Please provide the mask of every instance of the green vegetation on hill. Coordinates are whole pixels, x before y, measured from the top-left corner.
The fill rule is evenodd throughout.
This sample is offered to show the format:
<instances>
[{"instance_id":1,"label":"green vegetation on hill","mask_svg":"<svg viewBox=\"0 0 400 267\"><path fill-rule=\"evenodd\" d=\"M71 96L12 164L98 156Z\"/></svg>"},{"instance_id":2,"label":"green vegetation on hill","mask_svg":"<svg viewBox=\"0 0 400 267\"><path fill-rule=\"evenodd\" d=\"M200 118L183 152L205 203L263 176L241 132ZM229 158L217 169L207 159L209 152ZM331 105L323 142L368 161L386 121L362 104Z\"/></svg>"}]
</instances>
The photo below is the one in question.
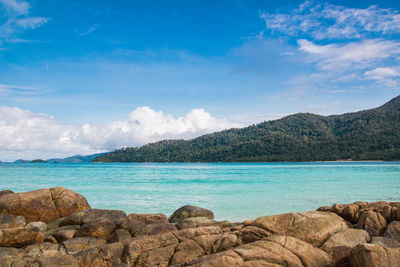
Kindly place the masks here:
<instances>
[{"instance_id":1,"label":"green vegetation on hill","mask_svg":"<svg viewBox=\"0 0 400 267\"><path fill-rule=\"evenodd\" d=\"M237 162L276 161L327 161L352 159L353 160L400 160L400 95L379 108L341 115L323 116L307 113L300 113L288 116L278 120L269 121L239 129L231 129L201 136L191 140L167 140L145 145L139 148L126 148L114 151L95 158L93 162Z\"/></svg>"}]
</instances>

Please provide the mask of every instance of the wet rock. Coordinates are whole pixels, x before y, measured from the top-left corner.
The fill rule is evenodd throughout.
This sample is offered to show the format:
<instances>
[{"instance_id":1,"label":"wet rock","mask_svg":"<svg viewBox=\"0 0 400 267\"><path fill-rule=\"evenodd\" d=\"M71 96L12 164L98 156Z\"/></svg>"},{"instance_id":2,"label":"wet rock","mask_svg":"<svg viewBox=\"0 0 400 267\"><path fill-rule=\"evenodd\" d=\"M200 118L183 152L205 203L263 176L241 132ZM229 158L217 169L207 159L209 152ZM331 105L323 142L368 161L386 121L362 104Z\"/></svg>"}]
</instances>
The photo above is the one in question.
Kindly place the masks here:
<instances>
[{"instance_id":1,"label":"wet rock","mask_svg":"<svg viewBox=\"0 0 400 267\"><path fill-rule=\"evenodd\" d=\"M47 228L47 224L43 223L45 222L38 221L36 222L31 222L26 225L27 228L31 228L35 227L39 229L42 232L46 232Z\"/></svg>"},{"instance_id":2,"label":"wet rock","mask_svg":"<svg viewBox=\"0 0 400 267\"><path fill-rule=\"evenodd\" d=\"M383 235L385 237L391 238L397 240L395 241L400 241L400 221L392 221L387 227L387 228Z\"/></svg>"},{"instance_id":3,"label":"wet rock","mask_svg":"<svg viewBox=\"0 0 400 267\"><path fill-rule=\"evenodd\" d=\"M375 244L362 244L356 246L351 252L349 257L350 261L350 265L353 267L367 267L400 266L400 248L390 248Z\"/></svg>"},{"instance_id":4,"label":"wet rock","mask_svg":"<svg viewBox=\"0 0 400 267\"><path fill-rule=\"evenodd\" d=\"M397 241L391 238L386 237L374 236L376 237L372 237L371 243L373 244L377 244L385 247L394 248L400 248L400 242Z\"/></svg>"},{"instance_id":5,"label":"wet rock","mask_svg":"<svg viewBox=\"0 0 400 267\"><path fill-rule=\"evenodd\" d=\"M90 208L85 198L81 195L65 188L61 187L55 187L57 188L43 189L21 193L7 194L0 196L0 213L8 213L17 216L23 216L27 222L40 221L47 223L70 214L75 211L82 210Z\"/></svg>"},{"instance_id":6,"label":"wet rock","mask_svg":"<svg viewBox=\"0 0 400 267\"><path fill-rule=\"evenodd\" d=\"M358 229L362 229L366 230L371 237L374 236L378 236L382 235L387 225L385 218L379 213L372 211L364 211L361 215L358 221L357 226Z\"/></svg>"},{"instance_id":7,"label":"wet rock","mask_svg":"<svg viewBox=\"0 0 400 267\"><path fill-rule=\"evenodd\" d=\"M347 225L343 219L334 213L326 212L313 211L311 212L291 213L279 215L259 217L254 221L253 225L275 234L288 236L292 236L309 243L315 246L319 246L333 234L341 230L347 229Z\"/></svg>"},{"instance_id":8,"label":"wet rock","mask_svg":"<svg viewBox=\"0 0 400 267\"><path fill-rule=\"evenodd\" d=\"M96 237L100 238L109 239L113 233L116 229L116 225L114 223L107 219L103 218L96 218L82 225L76 233L76 237L85 236Z\"/></svg>"},{"instance_id":9,"label":"wet rock","mask_svg":"<svg viewBox=\"0 0 400 267\"><path fill-rule=\"evenodd\" d=\"M117 242L122 242L131 238L131 236L128 230L122 229L117 229L108 241L108 242L112 243Z\"/></svg>"},{"instance_id":10,"label":"wet rock","mask_svg":"<svg viewBox=\"0 0 400 267\"><path fill-rule=\"evenodd\" d=\"M70 239L63 242L62 243L62 244L66 250L67 254L74 254L84 250L98 246L104 245L106 242L106 240L98 238L92 237L78 237L76 238Z\"/></svg>"},{"instance_id":11,"label":"wet rock","mask_svg":"<svg viewBox=\"0 0 400 267\"><path fill-rule=\"evenodd\" d=\"M352 249L359 244L368 243L370 240L369 234L364 230L358 229L344 229L332 235L320 248L325 251L331 255L337 266L348 266L349 261L348 257Z\"/></svg>"},{"instance_id":12,"label":"wet rock","mask_svg":"<svg viewBox=\"0 0 400 267\"><path fill-rule=\"evenodd\" d=\"M3 247L20 247L24 245L34 244L43 242L44 238L43 234L40 232L38 228L28 228L16 227L14 228L0 229L0 246Z\"/></svg>"},{"instance_id":13,"label":"wet rock","mask_svg":"<svg viewBox=\"0 0 400 267\"><path fill-rule=\"evenodd\" d=\"M174 213L170 216L169 221L171 223L178 223L188 218L195 217L205 217L212 220L214 219L214 215L213 212L207 209L199 207L188 205L187 205L180 208L173 212Z\"/></svg>"}]
</instances>

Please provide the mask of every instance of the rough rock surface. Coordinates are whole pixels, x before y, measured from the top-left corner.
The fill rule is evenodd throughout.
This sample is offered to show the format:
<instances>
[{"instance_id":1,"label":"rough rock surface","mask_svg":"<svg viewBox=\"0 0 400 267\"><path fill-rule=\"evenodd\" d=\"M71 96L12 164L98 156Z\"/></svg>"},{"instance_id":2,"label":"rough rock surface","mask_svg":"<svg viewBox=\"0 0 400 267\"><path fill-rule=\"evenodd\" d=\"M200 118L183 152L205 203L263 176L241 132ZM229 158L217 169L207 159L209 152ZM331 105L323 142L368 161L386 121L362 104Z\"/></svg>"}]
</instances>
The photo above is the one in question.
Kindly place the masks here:
<instances>
[{"instance_id":1,"label":"rough rock surface","mask_svg":"<svg viewBox=\"0 0 400 267\"><path fill-rule=\"evenodd\" d=\"M0 266L71 267L95 266L102 267L116 266L120 267L137 266L219 266L223 267L244 266L312 266L316 267L341 266L400 266L400 247L399 236L400 202L357 202L350 204L336 204L313 211L260 217L254 220L248 220L241 223L231 223L227 221L215 221L211 211L198 207L184 206L172 214L169 221L164 214L126 214L122 211L94 209L79 209L76 204L81 202L82 196L74 197L76 193L63 188L55 188L48 190L40 190L24 193L0 192ZM32 204L33 210L23 210L27 203ZM27 216L27 226L24 218L16 214ZM42 215L35 214L40 210ZM12 201L7 204L5 199Z\"/></svg>"},{"instance_id":2,"label":"rough rock surface","mask_svg":"<svg viewBox=\"0 0 400 267\"><path fill-rule=\"evenodd\" d=\"M204 217L213 220L214 216L213 212L207 209L199 207L188 205L187 205L177 209L171 216L170 215L169 222L173 223L177 223L182 221L188 218L197 217Z\"/></svg>"},{"instance_id":3,"label":"rough rock surface","mask_svg":"<svg viewBox=\"0 0 400 267\"><path fill-rule=\"evenodd\" d=\"M6 213L18 216L23 216L26 220L26 222L38 221L49 222L59 218L67 216L75 211L89 209L90 207L86 199L81 195L65 188L61 187L57 187L49 189L43 189L21 193L4 194L0 196L0 213Z\"/></svg>"}]
</instances>

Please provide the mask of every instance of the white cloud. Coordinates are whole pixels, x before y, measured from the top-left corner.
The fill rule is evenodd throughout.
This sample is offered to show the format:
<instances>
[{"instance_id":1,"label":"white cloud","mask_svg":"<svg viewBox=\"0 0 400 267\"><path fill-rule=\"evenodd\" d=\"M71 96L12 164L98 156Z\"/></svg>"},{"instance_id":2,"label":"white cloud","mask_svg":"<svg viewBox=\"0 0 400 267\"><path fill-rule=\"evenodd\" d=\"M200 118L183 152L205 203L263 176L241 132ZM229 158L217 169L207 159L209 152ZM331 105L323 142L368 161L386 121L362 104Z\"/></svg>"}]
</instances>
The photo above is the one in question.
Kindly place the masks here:
<instances>
[{"instance_id":1,"label":"white cloud","mask_svg":"<svg viewBox=\"0 0 400 267\"><path fill-rule=\"evenodd\" d=\"M287 13L262 13L261 16L264 20L268 29L296 36L300 34L306 34L316 39L357 38L369 33L377 33L384 34L400 32L400 14L397 10L380 8L374 5L364 9L348 8L341 6L327 3L321 4L310 1L306 1L296 9L292 10Z\"/></svg>"},{"instance_id":2,"label":"white cloud","mask_svg":"<svg viewBox=\"0 0 400 267\"><path fill-rule=\"evenodd\" d=\"M356 42L351 42L343 44L337 44L319 45L307 40L302 39L298 41L299 49L309 55L311 60L317 63L317 65L323 69L331 69L356 68L364 68L373 66L381 60L387 59L398 56L400 53L400 42L378 39L365 40Z\"/></svg>"},{"instance_id":3,"label":"white cloud","mask_svg":"<svg viewBox=\"0 0 400 267\"><path fill-rule=\"evenodd\" d=\"M0 160L14 160L16 155L22 155L38 157L49 157L68 156L78 154L88 154L130 146L139 146L147 143L165 139L178 138L186 139L196 137L200 135L234 127L241 126L222 119L216 119L202 109L193 109L185 115L177 118L145 106L136 108L125 120L112 122L107 124L99 125L87 124L79 125L61 124L54 117L44 114L35 113L18 108L0 107Z\"/></svg>"},{"instance_id":4,"label":"white cloud","mask_svg":"<svg viewBox=\"0 0 400 267\"><path fill-rule=\"evenodd\" d=\"M14 94L23 95L34 94L40 91L41 89L37 87L29 86L25 86L8 84L4 84L0 83L0 96L3 95L9 95Z\"/></svg>"},{"instance_id":5,"label":"white cloud","mask_svg":"<svg viewBox=\"0 0 400 267\"><path fill-rule=\"evenodd\" d=\"M49 18L39 17L27 17L29 18L25 18L16 20L16 24L20 27L26 29L35 29L39 27L45 23L48 22Z\"/></svg>"},{"instance_id":6,"label":"white cloud","mask_svg":"<svg viewBox=\"0 0 400 267\"><path fill-rule=\"evenodd\" d=\"M8 9L9 9L13 12L19 14L27 14L30 7L29 3L24 1L10 0L0 0L0 4L1 4Z\"/></svg>"},{"instance_id":7,"label":"white cloud","mask_svg":"<svg viewBox=\"0 0 400 267\"><path fill-rule=\"evenodd\" d=\"M391 67L381 67L368 71L364 73L366 78L384 83L385 84L392 87L397 86L398 83L397 80L400 76L400 72L399 68Z\"/></svg>"}]
</instances>

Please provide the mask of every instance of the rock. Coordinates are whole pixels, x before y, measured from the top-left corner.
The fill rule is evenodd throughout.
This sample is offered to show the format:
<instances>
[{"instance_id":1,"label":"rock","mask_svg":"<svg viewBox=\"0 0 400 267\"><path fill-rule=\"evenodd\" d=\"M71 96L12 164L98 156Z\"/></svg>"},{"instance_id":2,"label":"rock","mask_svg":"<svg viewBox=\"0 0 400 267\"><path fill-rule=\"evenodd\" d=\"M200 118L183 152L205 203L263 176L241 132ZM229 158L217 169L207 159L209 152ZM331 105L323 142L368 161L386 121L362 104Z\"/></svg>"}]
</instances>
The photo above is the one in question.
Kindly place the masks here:
<instances>
[{"instance_id":1,"label":"rock","mask_svg":"<svg viewBox=\"0 0 400 267\"><path fill-rule=\"evenodd\" d=\"M128 215L126 219L121 225L121 227L127 230L129 230L132 236L136 236L136 232L140 231L143 226L151 224L165 224L169 223L167 217L163 214L137 214L133 213Z\"/></svg>"},{"instance_id":2,"label":"rock","mask_svg":"<svg viewBox=\"0 0 400 267\"><path fill-rule=\"evenodd\" d=\"M360 244L355 247L351 252L349 257L350 261L350 265L353 267L380 267L387 266L389 267L400 266L400 248L390 248L375 244Z\"/></svg>"},{"instance_id":3,"label":"rock","mask_svg":"<svg viewBox=\"0 0 400 267\"><path fill-rule=\"evenodd\" d=\"M192 240L185 240L177 245L174 251L171 261L170 261L172 265L177 264L181 264L191 260L198 257L205 255L205 253L203 249L196 242Z\"/></svg>"},{"instance_id":4,"label":"rock","mask_svg":"<svg viewBox=\"0 0 400 267\"><path fill-rule=\"evenodd\" d=\"M69 230L63 229L65 230L61 230L57 231L54 235L54 238L60 243L66 240L74 238L77 232L77 230L73 229Z\"/></svg>"},{"instance_id":5,"label":"rock","mask_svg":"<svg viewBox=\"0 0 400 267\"><path fill-rule=\"evenodd\" d=\"M38 221L36 222L31 222L26 225L26 227L31 228L35 227L37 228L42 232L46 232L47 228L47 224L43 223L45 222Z\"/></svg>"},{"instance_id":6,"label":"rock","mask_svg":"<svg viewBox=\"0 0 400 267\"><path fill-rule=\"evenodd\" d=\"M37 260L37 262L41 265L39 266L54 267L78 267L80 266L77 260L71 255L56 255L58 256L42 257Z\"/></svg>"},{"instance_id":7,"label":"rock","mask_svg":"<svg viewBox=\"0 0 400 267\"><path fill-rule=\"evenodd\" d=\"M334 263L329 255L324 251L296 238L287 236L278 236L274 235L264 239L273 242L287 249L297 256L305 266L326 267L330 266L334 267Z\"/></svg>"},{"instance_id":8,"label":"rock","mask_svg":"<svg viewBox=\"0 0 400 267\"><path fill-rule=\"evenodd\" d=\"M344 220L336 214L329 212L312 211L312 212L289 213L287 214L259 217L254 221L253 226L256 226L274 234L289 236L292 236L309 243L315 246L319 246L333 234L341 230L347 229L347 226Z\"/></svg>"},{"instance_id":9,"label":"rock","mask_svg":"<svg viewBox=\"0 0 400 267\"><path fill-rule=\"evenodd\" d=\"M26 221L24 217L22 216L16 216L16 226L19 227L24 227L26 225Z\"/></svg>"},{"instance_id":10,"label":"rock","mask_svg":"<svg viewBox=\"0 0 400 267\"><path fill-rule=\"evenodd\" d=\"M397 220L397 207L391 206L385 206L383 209L382 216L387 220L385 221L389 222Z\"/></svg>"},{"instance_id":11,"label":"rock","mask_svg":"<svg viewBox=\"0 0 400 267\"><path fill-rule=\"evenodd\" d=\"M178 229L179 229L196 228L194 227L211 226L216 225L219 223L206 217L191 217L186 219L185 219L175 224Z\"/></svg>"},{"instance_id":12,"label":"rock","mask_svg":"<svg viewBox=\"0 0 400 267\"><path fill-rule=\"evenodd\" d=\"M16 227L16 217L10 214L4 213L2 214L0 214L0 229Z\"/></svg>"},{"instance_id":13,"label":"rock","mask_svg":"<svg viewBox=\"0 0 400 267\"><path fill-rule=\"evenodd\" d=\"M237 242L237 236L232 234L226 233L228 234L224 234L217 239L212 248L212 252L214 253L227 250L236 246Z\"/></svg>"},{"instance_id":14,"label":"rock","mask_svg":"<svg viewBox=\"0 0 400 267\"><path fill-rule=\"evenodd\" d=\"M99 267L120 266L127 266L123 265L122 258L123 258L124 246L120 243L111 243L113 244L108 244L87 249L78 253L74 254L75 259L77 260L80 266L94 266Z\"/></svg>"},{"instance_id":15,"label":"rock","mask_svg":"<svg viewBox=\"0 0 400 267\"><path fill-rule=\"evenodd\" d=\"M24 250L20 249L13 248L9 247L0 247L0 259L2 259L6 257L22 258L25 257L26 254ZM1 267L1 263L0 261L0 265Z\"/></svg>"},{"instance_id":16,"label":"rock","mask_svg":"<svg viewBox=\"0 0 400 267\"><path fill-rule=\"evenodd\" d=\"M103 218L108 220L114 224L118 227L124 222L127 217L125 212L124 211L116 210L94 209L89 209L91 210L84 211L83 214L81 221L81 225L88 223L98 218Z\"/></svg>"},{"instance_id":17,"label":"rock","mask_svg":"<svg viewBox=\"0 0 400 267\"><path fill-rule=\"evenodd\" d=\"M116 225L114 223L107 219L103 218L97 218L87 223L82 225L76 233L77 238L78 237L85 236L96 237L100 238L109 239L113 233L116 229Z\"/></svg>"},{"instance_id":18,"label":"rock","mask_svg":"<svg viewBox=\"0 0 400 267\"><path fill-rule=\"evenodd\" d=\"M55 237L51 235L50 235L46 237L45 237L44 241L47 242L53 243L54 244L58 243L57 239L55 239Z\"/></svg>"},{"instance_id":19,"label":"rock","mask_svg":"<svg viewBox=\"0 0 400 267\"><path fill-rule=\"evenodd\" d=\"M16 227L14 228L0 229L0 247L20 247L26 245L39 243L43 242L44 238L43 234L40 232L38 228L28 228Z\"/></svg>"},{"instance_id":20,"label":"rock","mask_svg":"<svg viewBox=\"0 0 400 267\"><path fill-rule=\"evenodd\" d=\"M374 236L378 236L382 235L385 229L387 224L385 218L379 213L372 211L364 211L361 215L358 221L357 226L358 229L363 229L367 231L371 237Z\"/></svg>"},{"instance_id":21,"label":"rock","mask_svg":"<svg viewBox=\"0 0 400 267\"><path fill-rule=\"evenodd\" d=\"M117 242L122 242L131 238L131 236L128 230L122 229L117 229L108 241L108 242L112 243Z\"/></svg>"},{"instance_id":22,"label":"rock","mask_svg":"<svg viewBox=\"0 0 400 267\"><path fill-rule=\"evenodd\" d=\"M24 216L27 222L40 221L47 223L70 214L74 211L88 209L90 207L85 198L81 195L65 188L61 187L55 187L57 188L43 189L21 193L7 194L0 196L0 213L8 213L17 216Z\"/></svg>"},{"instance_id":23,"label":"rock","mask_svg":"<svg viewBox=\"0 0 400 267\"><path fill-rule=\"evenodd\" d=\"M174 224L170 223L153 223L155 224L150 224L142 226L135 234L135 236L146 235L153 235L158 234L165 233L177 230L177 229Z\"/></svg>"},{"instance_id":24,"label":"rock","mask_svg":"<svg viewBox=\"0 0 400 267\"><path fill-rule=\"evenodd\" d=\"M260 240L271 235L271 233L258 227L251 226L247 226L242 229L234 233L237 235L239 244L244 244L249 243Z\"/></svg>"},{"instance_id":25,"label":"rock","mask_svg":"<svg viewBox=\"0 0 400 267\"><path fill-rule=\"evenodd\" d=\"M25 249L24 247L27 256L36 258L41 257L50 257L55 256L66 255L66 252L64 247L59 245L60 244L54 244L47 242L39 244L26 246Z\"/></svg>"},{"instance_id":26,"label":"rock","mask_svg":"<svg viewBox=\"0 0 400 267\"><path fill-rule=\"evenodd\" d=\"M52 228L45 232L44 235L46 239L49 236L54 236L57 232L67 230L72 230L76 231L80 229L80 226L78 225L69 225L65 226L57 228Z\"/></svg>"},{"instance_id":27,"label":"rock","mask_svg":"<svg viewBox=\"0 0 400 267\"><path fill-rule=\"evenodd\" d=\"M332 235L320 248L325 251L332 256L333 259L337 266L348 266L348 257L352 249L359 244L368 243L370 240L369 234L364 230L358 229L344 229Z\"/></svg>"},{"instance_id":28,"label":"rock","mask_svg":"<svg viewBox=\"0 0 400 267\"><path fill-rule=\"evenodd\" d=\"M14 192L10 190L1 190L0 193L0 197L4 195L11 194L15 193Z\"/></svg>"},{"instance_id":29,"label":"rock","mask_svg":"<svg viewBox=\"0 0 400 267\"><path fill-rule=\"evenodd\" d=\"M63 242L62 243L62 244L66 250L67 254L74 254L84 250L87 249L103 245L106 243L106 240L98 238L92 237L78 237L76 238L70 239Z\"/></svg>"},{"instance_id":30,"label":"rock","mask_svg":"<svg viewBox=\"0 0 400 267\"><path fill-rule=\"evenodd\" d=\"M174 213L170 216L169 221L171 223L178 223L188 218L195 217L205 217L212 220L214 219L214 215L213 212L207 209L199 207L188 205L187 205L180 208L173 212Z\"/></svg>"},{"instance_id":31,"label":"rock","mask_svg":"<svg viewBox=\"0 0 400 267\"><path fill-rule=\"evenodd\" d=\"M345 206L340 204L336 204L332 205L331 211L335 213L340 216L343 216L343 212L345 208Z\"/></svg>"},{"instance_id":32,"label":"rock","mask_svg":"<svg viewBox=\"0 0 400 267\"><path fill-rule=\"evenodd\" d=\"M348 221L352 223L353 224L357 224L359 216L359 206L355 204L349 204L351 205L347 205L343 210L343 218Z\"/></svg>"},{"instance_id":33,"label":"rock","mask_svg":"<svg viewBox=\"0 0 400 267\"><path fill-rule=\"evenodd\" d=\"M391 238L386 237L374 236L376 237L372 237L371 243L373 244L377 244L383 246L393 248L400 248L400 242L397 241Z\"/></svg>"},{"instance_id":34,"label":"rock","mask_svg":"<svg viewBox=\"0 0 400 267\"><path fill-rule=\"evenodd\" d=\"M395 241L400 241L400 221L392 221L387 227L387 228L383 235L385 237L391 238L397 240Z\"/></svg>"}]
</instances>

